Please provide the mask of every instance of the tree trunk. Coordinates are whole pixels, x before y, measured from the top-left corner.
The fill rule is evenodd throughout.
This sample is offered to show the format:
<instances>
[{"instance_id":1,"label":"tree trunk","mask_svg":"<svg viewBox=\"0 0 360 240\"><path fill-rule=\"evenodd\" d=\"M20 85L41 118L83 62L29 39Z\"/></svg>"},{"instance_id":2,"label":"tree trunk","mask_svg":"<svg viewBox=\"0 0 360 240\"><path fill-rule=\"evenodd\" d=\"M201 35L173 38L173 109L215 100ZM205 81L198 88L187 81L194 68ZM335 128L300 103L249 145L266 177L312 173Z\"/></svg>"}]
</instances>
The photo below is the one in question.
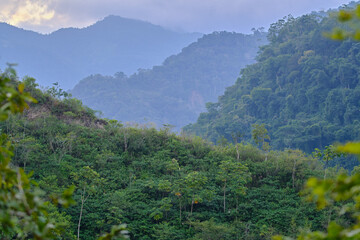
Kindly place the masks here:
<instances>
[{"instance_id":1,"label":"tree trunk","mask_svg":"<svg viewBox=\"0 0 360 240\"><path fill-rule=\"evenodd\" d=\"M226 208L226 180L224 185L223 200L223 210L225 214Z\"/></svg>"},{"instance_id":2,"label":"tree trunk","mask_svg":"<svg viewBox=\"0 0 360 240\"><path fill-rule=\"evenodd\" d=\"M238 212L238 196L236 196L236 212Z\"/></svg>"},{"instance_id":3,"label":"tree trunk","mask_svg":"<svg viewBox=\"0 0 360 240\"><path fill-rule=\"evenodd\" d=\"M237 143L236 146L237 159L239 162L240 154L239 148Z\"/></svg>"},{"instance_id":4,"label":"tree trunk","mask_svg":"<svg viewBox=\"0 0 360 240\"><path fill-rule=\"evenodd\" d=\"M182 214L181 203L181 199L179 199L179 205L180 219L180 223L181 225L182 218Z\"/></svg>"},{"instance_id":5,"label":"tree trunk","mask_svg":"<svg viewBox=\"0 0 360 240\"><path fill-rule=\"evenodd\" d=\"M293 170L292 175L292 180L293 190L295 187L295 179L296 165L296 160L294 160Z\"/></svg>"},{"instance_id":6,"label":"tree trunk","mask_svg":"<svg viewBox=\"0 0 360 240\"><path fill-rule=\"evenodd\" d=\"M85 189L84 187L81 197L81 206L79 218L77 233L77 240L79 240L79 236L80 232L81 221L83 209L84 202L86 201L85 196Z\"/></svg>"},{"instance_id":7,"label":"tree trunk","mask_svg":"<svg viewBox=\"0 0 360 240\"><path fill-rule=\"evenodd\" d=\"M127 136L125 135L127 135L125 131L127 131L126 129L124 132L124 151L127 152L128 145L127 144Z\"/></svg>"},{"instance_id":8,"label":"tree trunk","mask_svg":"<svg viewBox=\"0 0 360 240\"><path fill-rule=\"evenodd\" d=\"M324 180L325 180L327 176L327 172L328 160L326 160L324 170Z\"/></svg>"},{"instance_id":9,"label":"tree trunk","mask_svg":"<svg viewBox=\"0 0 360 240\"><path fill-rule=\"evenodd\" d=\"M194 199L194 195L193 193L191 206L190 217L192 215L193 209Z\"/></svg>"},{"instance_id":10,"label":"tree trunk","mask_svg":"<svg viewBox=\"0 0 360 240\"><path fill-rule=\"evenodd\" d=\"M265 152L265 163L268 159L268 153L270 152L266 151Z\"/></svg>"}]
</instances>

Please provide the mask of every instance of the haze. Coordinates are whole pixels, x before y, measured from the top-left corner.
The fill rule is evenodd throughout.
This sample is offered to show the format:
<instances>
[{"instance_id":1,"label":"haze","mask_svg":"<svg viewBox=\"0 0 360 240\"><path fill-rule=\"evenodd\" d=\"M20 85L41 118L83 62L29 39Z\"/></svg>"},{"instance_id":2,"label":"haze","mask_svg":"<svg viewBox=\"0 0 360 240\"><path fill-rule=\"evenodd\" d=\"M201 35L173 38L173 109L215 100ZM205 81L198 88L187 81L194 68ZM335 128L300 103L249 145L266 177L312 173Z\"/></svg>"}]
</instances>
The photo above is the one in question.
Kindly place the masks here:
<instances>
[{"instance_id":1,"label":"haze","mask_svg":"<svg viewBox=\"0 0 360 240\"><path fill-rule=\"evenodd\" d=\"M350 2L342 0L232 0L199 0L195 1L185 0L86 0L1 0L0 5L0 20L22 28L32 30L43 33L48 33L64 27L85 27L110 14L135 19L143 20L175 30L207 33L218 30L223 30L247 33L251 28L263 27L268 28L269 24L289 14L296 16L314 11L327 10Z\"/></svg>"}]
</instances>

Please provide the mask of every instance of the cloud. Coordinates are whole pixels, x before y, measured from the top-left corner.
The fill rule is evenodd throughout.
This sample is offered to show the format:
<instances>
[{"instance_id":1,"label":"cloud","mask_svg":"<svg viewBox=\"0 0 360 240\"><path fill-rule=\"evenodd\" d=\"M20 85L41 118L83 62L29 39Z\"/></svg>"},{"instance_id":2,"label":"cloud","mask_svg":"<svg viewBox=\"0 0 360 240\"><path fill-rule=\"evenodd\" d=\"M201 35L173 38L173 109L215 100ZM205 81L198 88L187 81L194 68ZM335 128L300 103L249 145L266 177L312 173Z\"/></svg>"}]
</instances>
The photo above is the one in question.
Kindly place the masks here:
<instances>
[{"instance_id":1,"label":"cloud","mask_svg":"<svg viewBox=\"0 0 360 240\"><path fill-rule=\"evenodd\" d=\"M152 23L175 29L182 29L188 31L210 32L216 30L225 30L232 31L249 32L252 27L269 26L269 24L289 14L296 16L310 12L314 10L325 10L336 7L348 2L349 0L237 0L85 0L0 0L0 16L7 16L5 21L19 26L23 26L40 31L46 31L55 30L61 27L83 27L95 22L111 14L120 16L148 21Z\"/></svg>"},{"instance_id":2,"label":"cloud","mask_svg":"<svg viewBox=\"0 0 360 240\"><path fill-rule=\"evenodd\" d=\"M20 26L25 23L32 25L40 25L45 23L53 18L54 18L55 12L54 10L48 9L48 5L47 5L46 1L42 1L38 0L36 1L28 0L23 1L12 1L7 4L3 6L0 14L1 20L9 23L16 26Z\"/></svg>"}]
</instances>

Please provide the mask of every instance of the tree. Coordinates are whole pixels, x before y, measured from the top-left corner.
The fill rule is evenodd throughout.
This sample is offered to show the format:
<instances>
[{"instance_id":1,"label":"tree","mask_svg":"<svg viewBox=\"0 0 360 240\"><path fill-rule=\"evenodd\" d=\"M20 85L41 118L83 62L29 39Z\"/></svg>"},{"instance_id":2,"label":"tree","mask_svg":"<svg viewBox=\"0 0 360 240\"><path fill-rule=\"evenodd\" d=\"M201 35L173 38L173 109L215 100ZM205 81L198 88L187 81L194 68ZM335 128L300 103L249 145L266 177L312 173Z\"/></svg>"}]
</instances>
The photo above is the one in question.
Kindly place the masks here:
<instances>
[{"instance_id":1,"label":"tree","mask_svg":"<svg viewBox=\"0 0 360 240\"><path fill-rule=\"evenodd\" d=\"M199 222L197 222L193 223L196 231L197 232L194 238L192 239L201 239L212 240L225 239L234 239L234 236L236 231L234 228L234 226L225 224L220 224L216 223L214 219L212 217L209 221Z\"/></svg>"},{"instance_id":2,"label":"tree","mask_svg":"<svg viewBox=\"0 0 360 240\"><path fill-rule=\"evenodd\" d=\"M197 193L198 194L200 190L201 190L208 180L204 175L196 171L193 172L190 172L185 178L185 183L191 197L191 206L190 215L192 215L194 202L196 204L197 204L199 200L195 198L198 197Z\"/></svg>"},{"instance_id":3,"label":"tree","mask_svg":"<svg viewBox=\"0 0 360 240\"><path fill-rule=\"evenodd\" d=\"M22 138L19 138L13 139L13 141L16 140L16 141L14 145L15 148L18 148L18 151L15 152L15 157L21 161L22 165L24 170L26 170L26 166L29 159L29 157L30 153L35 152L40 149L41 145L37 143L35 139L32 137L26 137ZM21 154L16 154L19 152ZM16 156L16 155L20 155L21 156Z\"/></svg>"},{"instance_id":4,"label":"tree","mask_svg":"<svg viewBox=\"0 0 360 240\"><path fill-rule=\"evenodd\" d=\"M88 166L85 166L77 172L73 172L72 175L73 180L75 185L80 193L80 201L81 201L78 225L77 232L77 239L79 240L80 236L80 229L82 216L83 212L83 208L85 203L90 196L95 195L98 191L101 183L101 179L99 174Z\"/></svg>"},{"instance_id":5,"label":"tree","mask_svg":"<svg viewBox=\"0 0 360 240\"><path fill-rule=\"evenodd\" d=\"M55 161L57 161L59 165L60 164L65 154L68 154L66 153L71 152L72 146L76 138L75 134L71 132L64 136L58 134L55 136L50 136L49 143L51 150L52 150Z\"/></svg>"},{"instance_id":6,"label":"tree","mask_svg":"<svg viewBox=\"0 0 360 240\"><path fill-rule=\"evenodd\" d=\"M231 160L225 160L220 163L219 168L221 169L216 177L219 181L223 182L223 211L225 214L226 208L226 197L227 187L230 187L234 191L236 195L243 194L244 194L246 189L245 185L248 180L249 180L250 176L248 172L248 168L242 164L238 162L235 162Z\"/></svg>"},{"instance_id":7,"label":"tree","mask_svg":"<svg viewBox=\"0 0 360 240\"><path fill-rule=\"evenodd\" d=\"M270 149L270 145L269 143L270 137L268 134L268 132L264 124L258 125L260 124L253 124L252 126L253 128L252 133L252 137L255 142L260 148L266 152L266 154ZM267 159L267 154L266 155L265 162Z\"/></svg>"},{"instance_id":8,"label":"tree","mask_svg":"<svg viewBox=\"0 0 360 240\"><path fill-rule=\"evenodd\" d=\"M245 135L240 132L235 132L237 133L233 133L232 136L232 137L236 151L237 156L237 160L239 160L240 156L239 145L238 141L242 139L241 138Z\"/></svg>"},{"instance_id":9,"label":"tree","mask_svg":"<svg viewBox=\"0 0 360 240\"><path fill-rule=\"evenodd\" d=\"M337 157L341 157L343 154L335 150L337 149L332 145L328 145L330 146L326 146L324 150L322 152L320 149L316 148L314 154L313 152L314 157L318 158L323 161L325 162L324 171L324 179L326 179L327 175L328 162L336 158Z\"/></svg>"}]
</instances>

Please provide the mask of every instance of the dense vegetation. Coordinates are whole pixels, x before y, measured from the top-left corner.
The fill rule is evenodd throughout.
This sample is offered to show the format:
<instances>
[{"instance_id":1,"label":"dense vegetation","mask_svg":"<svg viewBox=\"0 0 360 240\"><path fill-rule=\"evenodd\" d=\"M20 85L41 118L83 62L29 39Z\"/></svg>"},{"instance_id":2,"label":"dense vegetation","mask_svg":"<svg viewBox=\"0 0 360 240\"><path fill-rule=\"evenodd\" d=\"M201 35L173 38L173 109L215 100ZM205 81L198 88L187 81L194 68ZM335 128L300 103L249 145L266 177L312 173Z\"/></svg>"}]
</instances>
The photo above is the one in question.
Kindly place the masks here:
<instances>
[{"instance_id":1,"label":"dense vegetation","mask_svg":"<svg viewBox=\"0 0 360 240\"><path fill-rule=\"evenodd\" d=\"M201 111L205 111L205 103L209 101L215 101L219 95L223 93L225 88L233 84L241 69L247 65L253 63L259 46L266 43L266 34L256 30L252 35L224 32L216 32L206 35L182 50L180 54L167 58L161 66L156 66L148 70L140 70L137 74L127 77L121 73L117 73L113 76L94 75L86 78L76 85L72 92L75 97L82 100L84 104L103 113L105 117L125 122L135 122L140 123L153 122L160 127L164 124L174 125L178 130L187 124L195 121Z\"/></svg>"},{"instance_id":2,"label":"dense vegetation","mask_svg":"<svg viewBox=\"0 0 360 240\"><path fill-rule=\"evenodd\" d=\"M313 14L300 17L295 19L290 16L271 25L268 37L270 43L262 47L257 57L258 62L242 70L236 84L228 88L224 95L220 97L218 103L207 103L207 113L202 113L195 124L186 127L184 131L196 134L212 141L216 142L224 136L227 140L232 141L232 135L240 132L246 141L251 140L251 127L254 123L266 125L270 135L270 145L276 149L292 148L312 152L314 148L321 148L335 142L343 142L360 139L360 114L359 110L360 98L359 69L360 53L360 43L349 40L343 41L334 41L323 37L323 32L329 32L339 24L336 19Z\"/></svg>"},{"instance_id":3,"label":"dense vegetation","mask_svg":"<svg viewBox=\"0 0 360 240\"><path fill-rule=\"evenodd\" d=\"M200 138L173 134L167 126L159 130L149 125L130 126L114 120L99 119L91 109L82 105L81 101L72 98L56 85L43 91L38 89L34 79L27 77L20 82L11 68L0 74L0 127L2 135L0 139L0 239L95 239L103 233L111 231L99 239L117 239L125 234L122 223L127 223L131 239L269 239L276 234L303 239L359 239L359 203L360 167L355 167L351 174L340 167L330 168L328 162L339 156L339 151L360 155L360 143L350 143L339 147L327 146L310 156L299 150L271 151L269 140L274 141L276 147L287 147L279 139L270 136L263 121L274 112L296 125L298 119L306 123L305 116L311 117L309 121L319 120L318 126L312 126L315 130L308 132L305 124L303 134L309 143L294 136L295 146L308 150L312 144L322 147L330 131L341 140L349 138L349 127L357 134L358 90L357 75L350 81L357 69L350 60L356 61L358 45L350 41L329 43L325 49L318 45L310 50L299 39L309 40L307 34L316 40L315 32L305 30L310 26L333 27L331 20L312 15L294 19L290 17L273 25L269 32L270 45L263 47L259 56L259 63L246 68L235 86L229 88L218 104L208 104L208 108L214 110L213 114L225 113L227 96L235 91L249 94L240 96L241 102L232 111L261 119L251 126L251 134L240 131L223 132L223 136L233 139L233 144L218 136L218 146L214 145ZM287 69L276 68L281 58L295 80L280 78ZM299 46L303 54L294 59L286 44ZM321 132L319 140L310 136L316 135L316 127L327 127L328 123L333 127L325 133ZM338 66L329 81L325 81L323 74ZM251 136L257 147L240 141ZM22 116L12 114L22 112L29 103L30 107ZM72 191L76 205L70 206ZM265 73L272 73L276 80L266 77ZM262 114L261 104L269 103ZM279 118L273 117L272 121L279 125ZM293 88L306 89L298 94ZM360 6L355 12L360 20ZM337 53L332 53L329 45L333 46ZM336 59L335 63L322 55ZM296 103L303 98L302 107ZM346 72L346 66L355 71ZM29 181L30 176L39 183ZM318 94L310 97L315 89ZM279 235L273 239L285 239ZM290 42L293 37L299 41ZM345 124L345 131L339 128ZM306 189L300 192L306 182ZM288 147L293 147L288 139ZM288 120L295 116L297 120ZM221 128L216 128L219 135ZM275 109L283 104L283 108Z\"/></svg>"},{"instance_id":4,"label":"dense vegetation","mask_svg":"<svg viewBox=\"0 0 360 240\"><path fill-rule=\"evenodd\" d=\"M50 34L41 34L21 29L4 23L0 23L0 68L4 68L7 62L20 64L17 69L21 76L29 75L36 78L39 84L43 86L49 86L56 81L65 89L71 89L84 77L95 73L112 74L120 69L127 74L132 74L140 68L149 68L163 62L166 57L180 52L182 48L193 42L203 34L197 33L181 33L168 30L156 25L137 20L128 19L116 16L109 16L88 27L79 29L73 28L61 29Z\"/></svg>"},{"instance_id":5,"label":"dense vegetation","mask_svg":"<svg viewBox=\"0 0 360 240\"><path fill-rule=\"evenodd\" d=\"M27 77L24 81L26 91L30 92L39 102L26 111L23 116L12 116L1 124L1 128L11 139L15 147L12 165L24 168L26 172L34 171L33 177L45 192L44 196L48 199L74 184L76 188L73 198L78 204L67 209L50 207L51 216L57 222L61 223L65 231L61 238L73 239L79 228L80 239L93 239L102 233L110 230L110 226L122 223L127 223L133 239L268 239L275 234L295 235L300 228L315 230L324 230L331 219L343 221L345 217L335 214L340 210L334 207L318 212L313 204L305 202L299 193L306 179L311 176L323 177L322 163L298 150L289 150L282 152L264 152L251 145L245 144L214 146L197 137L190 138L173 134L166 128L159 130L144 126L133 127L125 126L114 120L106 121L96 118L93 111L85 107L76 99L64 98L65 93L54 87L43 92L37 89L33 79ZM327 178L334 177L337 169L328 169Z\"/></svg>"}]
</instances>

